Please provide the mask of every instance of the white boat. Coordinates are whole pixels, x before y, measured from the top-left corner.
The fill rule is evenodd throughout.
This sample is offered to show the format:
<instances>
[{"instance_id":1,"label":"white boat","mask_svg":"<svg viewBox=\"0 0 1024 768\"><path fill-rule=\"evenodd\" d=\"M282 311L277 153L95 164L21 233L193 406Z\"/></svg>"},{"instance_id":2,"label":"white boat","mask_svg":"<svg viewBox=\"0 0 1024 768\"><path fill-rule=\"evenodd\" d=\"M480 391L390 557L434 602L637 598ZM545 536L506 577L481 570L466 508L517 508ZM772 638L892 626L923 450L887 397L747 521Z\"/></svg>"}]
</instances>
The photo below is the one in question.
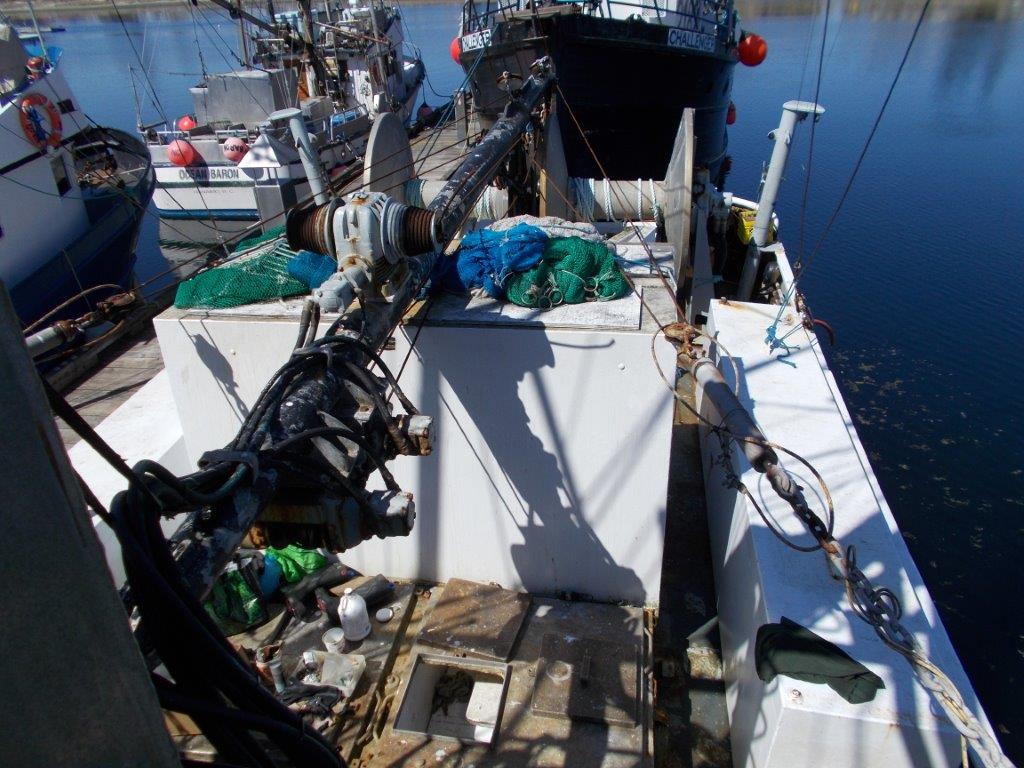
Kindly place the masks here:
<instances>
[{"instance_id":1,"label":"white boat","mask_svg":"<svg viewBox=\"0 0 1024 768\"><path fill-rule=\"evenodd\" d=\"M91 289L102 284L130 288L138 228L153 190L153 176L147 149L137 138L113 129L92 125L63 76L60 63L63 51L57 47L24 46L10 25L1 24L0 33L0 185L4 207L0 213L0 276L12 297L17 313L27 325L86 289L90 294L64 308L56 319L83 313L117 288Z\"/></svg>"},{"instance_id":2,"label":"white boat","mask_svg":"<svg viewBox=\"0 0 1024 768\"><path fill-rule=\"evenodd\" d=\"M410 122L426 71L418 55L405 55L402 27L397 9L380 0L341 10L335 5L300 16L297 12L276 14L274 24L263 23L271 32L245 40L253 46L253 67L209 76L191 90L194 113L167 123L148 126L142 130L153 158L157 184L154 201L161 218L251 221L267 217L309 197L309 184L286 121L273 123L274 112L297 107L323 168L324 180L332 182L354 166L361 157L373 118L384 112L396 112L405 124ZM308 17L314 57L294 30Z\"/></svg>"},{"instance_id":3,"label":"white boat","mask_svg":"<svg viewBox=\"0 0 1024 768\"><path fill-rule=\"evenodd\" d=\"M966 749L980 765L1009 768L887 505L798 291L773 208L797 122L824 113L818 104L787 102L757 202L717 189L695 162L694 114L685 109L663 178L585 179L568 176L558 120L573 113L541 59L506 111L473 150L420 179L407 161L400 187L366 170L361 191L289 212L286 241L254 242L230 270L302 250L333 257L337 270L311 294L230 308L171 308L154 322L166 368L91 433L57 397L50 402L85 438L71 450L116 584L126 577L151 659L121 648L78 674L77 686L116 669L128 694L108 704L110 718L132 719L131 741L85 716L98 757L146 754L153 766L180 758L259 765L643 767L693 762L738 768L958 766ZM257 567L253 550L295 542L326 549L322 595L305 579L226 640L200 603L223 575ZM424 281L455 257L464 290L414 306ZM500 179L505 157L513 169L537 167L532 197ZM125 617L110 610L91 625L129 645ZM328 676L322 642L335 669L358 670L333 692L308 688ZM346 586L369 603L376 583L385 596L372 620ZM96 604L113 600L105 573L95 580ZM50 730L23 740L49 756ZM531 266L505 268L540 242ZM76 496L63 519L80 523L83 503ZM343 637L323 632L340 611ZM97 571L98 546L80 557ZM621 281L613 296L602 293L602 280Z\"/></svg>"}]
</instances>

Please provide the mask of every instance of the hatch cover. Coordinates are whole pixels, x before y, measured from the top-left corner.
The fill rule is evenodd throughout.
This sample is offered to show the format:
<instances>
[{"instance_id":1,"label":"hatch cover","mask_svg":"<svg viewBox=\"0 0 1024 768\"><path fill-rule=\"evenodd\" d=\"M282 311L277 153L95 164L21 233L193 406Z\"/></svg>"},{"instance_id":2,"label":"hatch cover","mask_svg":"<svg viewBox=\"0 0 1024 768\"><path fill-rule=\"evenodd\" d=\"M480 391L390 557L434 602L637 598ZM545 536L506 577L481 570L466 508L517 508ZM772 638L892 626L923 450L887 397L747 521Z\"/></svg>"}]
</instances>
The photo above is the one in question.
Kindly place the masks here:
<instances>
[{"instance_id":1,"label":"hatch cover","mask_svg":"<svg viewBox=\"0 0 1024 768\"><path fill-rule=\"evenodd\" d=\"M530 598L527 594L504 589L494 584L486 584L451 578L447 583L418 638L420 642L482 658L506 661L510 658L515 641L529 606Z\"/></svg>"},{"instance_id":2,"label":"hatch cover","mask_svg":"<svg viewBox=\"0 0 1024 768\"><path fill-rule=\"evenodd\" d=\"M630 727L635 726L639 693L639 655L637 645L546 633L543 640L532 705L533 712L540 715L591 721Z\"/></svg>"}]
</instances>

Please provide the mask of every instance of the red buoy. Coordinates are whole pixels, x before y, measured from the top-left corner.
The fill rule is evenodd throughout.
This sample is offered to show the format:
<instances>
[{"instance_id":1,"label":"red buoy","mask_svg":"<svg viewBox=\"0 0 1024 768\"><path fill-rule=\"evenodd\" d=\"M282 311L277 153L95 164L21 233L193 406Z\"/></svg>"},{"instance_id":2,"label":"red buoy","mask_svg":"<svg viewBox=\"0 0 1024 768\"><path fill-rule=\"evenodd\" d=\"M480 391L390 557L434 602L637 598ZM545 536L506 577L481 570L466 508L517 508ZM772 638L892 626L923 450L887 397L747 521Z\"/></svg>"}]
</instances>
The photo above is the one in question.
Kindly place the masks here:
<instances>
[{"instance_id":1,"label":"red buoy","mask_svg":"<svg viewBox=\"0 0 1024 768\"><path fill-rule=\"evenodd\" d=\"M190 131L196 127L196 120L190 115L184 115L178 119L176 125L179 131Z\"/></svg>"},{"instance_id":2,"label":"red buoy","mask_svg":"<svg viewBox=\"0 0 1024 768\"><path fill-rule=\"evenodd\" d=\"M732 102L730 102L728 108L726 118L726 125L733 125L736 121L737 114L735 104Z\"/></svg>"},{"instance_id":3,"label":"red buoy","mask_svg":"<svg viewBox=\"0 0 1024 768\"><path fill-rule=\"evenodd\" d=\"M244 139L236 137L231 137L226 139L222 146L222 151L225 157L229 160L236 163L240 162L245 156L249 150L249 146Z\"/></svg>"},{"instance_id":4,"label":"red buoy","mask_svg":"<svg viewBox=\"0 0 1024 768\"><path fill-rule=\"evenodd\" d=\"M752 67L757 66L765 60L767 53L767 44L764 38L755 34L745 34L741 39L738 46L738 51L739 59L744 65Z\"/></svg>"},{"instance_id":5,"label":"red buoy","mask_svg":"<svg viewBox=\"0 0 1024 768\"><path fill-rule=\"evenodd\" d=\"M428 104L424 103L418 108L417 113L417 118L420 120L425 120L433 114L434 110Z\"/></svg>"},{"instance_id":6,"label":"red buoy","mask_svg":"<svg viewBox=\"0 0 1024 768\"><path fill-rule=\"evenodd\" d=\"M460 64L461 45L461 41L459 37L455 37L451 42L450 47L450 53L451 57L456 64Z\"/></svg>"},{"instance_id":7,"label":"red buoy","mask_svg":"<svg viewBox=\"0 0 1024 768\"><path fill-rule=\"evenodd\" d=\"M168 159L175 165L184 167L192 165L198 157L198 154L193 146L189 142L182 139L176 139L169 144L167 148Z\"/></svg>"},{"instance_id":8,"label":"red buoy","mask_svg":"<svg viewBox=\"0 0 1024 768\"><path fill-rule=\"evenodd\" d=\"M40 56L31 56L26 63L26 67L28 78L33 81L37 80L45 74L46 62L44 58Z\"/></svg>"}]
</instances>

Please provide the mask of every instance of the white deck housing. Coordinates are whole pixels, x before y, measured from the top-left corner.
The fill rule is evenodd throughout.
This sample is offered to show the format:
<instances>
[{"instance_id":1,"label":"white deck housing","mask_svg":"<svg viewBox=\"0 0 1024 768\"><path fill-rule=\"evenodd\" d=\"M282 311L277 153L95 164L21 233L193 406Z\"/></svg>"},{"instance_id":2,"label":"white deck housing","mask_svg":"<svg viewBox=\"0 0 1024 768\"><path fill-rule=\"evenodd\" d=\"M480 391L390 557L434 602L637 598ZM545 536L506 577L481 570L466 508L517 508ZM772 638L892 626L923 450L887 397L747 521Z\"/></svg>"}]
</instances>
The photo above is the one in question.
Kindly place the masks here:
<instances>
[{"instance_id":1,"label":"white deck housing","mask_svg":"<svg viewBox=\"0 0 1024 768\"><path fill-rule=\"evenodd\" d=\"M605 600L657 605L660 588L673 407L671 396L653 371L649 330L641 331L641 303L633 296L619 301L561 307L541 313L491 301L436 301L401 378L402 387L421 411L434 417L434 451L429 457L399 457L389 465L401 487L415 496L417 519L410 537L366 541L342 556L346 563L366 573L443 581L455 576L545 594L568 591ZM154 321L190 461L229 442L267 379L290 355L296 332L299 301L208 312L169 310ZM398 374L416 325L395 333L396 349L385 353L385 362ZM664 369L674 366L674 349L662 340L658 347Z\"/></svg>"},{"instance_id":2,"label":"white deck housing","mask_svg":"<svg viewBox=\"0 0 1024 768\"><path fill-rule=\"evenodd\" d=\"M777 540L745 497L725 484L720 440L707 429L703 429L703 457L733 751L735 765L763 768L886 766L958 766L960 762L960 737L915 679L907 662L880 641L872 628L851 611L841 583L830 578L822 553L799 553ZM769 352L764 332L778 314L778 306L712 301L708 332L731 354L740 374L739 399L749 408L768 439L797 452L815 466L828 483L836 508L835 536L843 545L856 544L859 566L876 585L893 588L904 608L904 622L930 657L952 678L975 713L988 724L883 496L834 379L812 333L799 327L786 342L800 347L785 357ZM780 676L767 686L755 675L754 642L758 627L785 616L832 642L880 676L886 685L871 702L853 706L828 687ZM740 450L731 448L734 471L778 526L801 546L814 543L787 505L775 496L765 478L751 468ZM782 455L783 465L797 477L814 509L825 516L816 480L794 460ZM780 338L801 321L787 309L778 330ZM724 356L718 362L730 383L735 383L731 366ZM701 405L703 415L716 424L719 420L707 401Z\"/></svg>"}]
</instances>

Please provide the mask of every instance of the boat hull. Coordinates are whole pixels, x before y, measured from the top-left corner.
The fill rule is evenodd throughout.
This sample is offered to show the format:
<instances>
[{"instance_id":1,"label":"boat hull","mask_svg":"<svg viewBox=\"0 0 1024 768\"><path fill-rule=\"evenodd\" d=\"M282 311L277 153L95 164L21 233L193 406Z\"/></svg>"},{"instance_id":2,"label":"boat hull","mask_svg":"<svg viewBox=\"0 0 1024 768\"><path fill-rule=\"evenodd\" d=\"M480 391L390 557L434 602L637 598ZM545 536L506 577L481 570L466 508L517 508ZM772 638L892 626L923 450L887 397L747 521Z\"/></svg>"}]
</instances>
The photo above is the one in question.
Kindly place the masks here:
<instances>
[{"instance_id":1,"label":"boat hull","mask_svg":"<svg viewBox=\"0 0 1024 768\"><path fill-rule=\"evenodd\" d=\"M136 248L141 222L154 191L154 175L149 165L145 145L135 137L114 129L104 128L82 133L79 140L84 146L102 137L124 157L141 163L133 183L123 188L103 190L82 195L89 224L57 251L39 256L32 271L7 287L15 310L22 322L32 322L85 289L103 284L113 284L127 290L132 282ZM95 300L117 291L92 292L88 300L79 298L52 316L53 320L80 316L94 307Z\"/></svg>"},{"instance_id":2,"label":"boat hull","mask_svg":"<svg viewBox=\"0 0 1024 768\"><path fill-rule=\"evenodd\" d=\"M515 20L495 23L487 47L466 50L466 42L460 60L467 72L472 71L471 85L476 106L486 122L497 118L508 99L499 79L505 71L528 77L530 64L542 56L549 55L568 113L561 115L560 125L569 173L573 177L627 179L664 177L683 108L695 109L696 163L708 167L716 177L727 149L726 123L735 61L730 55L719 55L671 45L675 28L654 24L606 19L574 14L539 20L536 24Z\"/></svg>"}]
</instances>

